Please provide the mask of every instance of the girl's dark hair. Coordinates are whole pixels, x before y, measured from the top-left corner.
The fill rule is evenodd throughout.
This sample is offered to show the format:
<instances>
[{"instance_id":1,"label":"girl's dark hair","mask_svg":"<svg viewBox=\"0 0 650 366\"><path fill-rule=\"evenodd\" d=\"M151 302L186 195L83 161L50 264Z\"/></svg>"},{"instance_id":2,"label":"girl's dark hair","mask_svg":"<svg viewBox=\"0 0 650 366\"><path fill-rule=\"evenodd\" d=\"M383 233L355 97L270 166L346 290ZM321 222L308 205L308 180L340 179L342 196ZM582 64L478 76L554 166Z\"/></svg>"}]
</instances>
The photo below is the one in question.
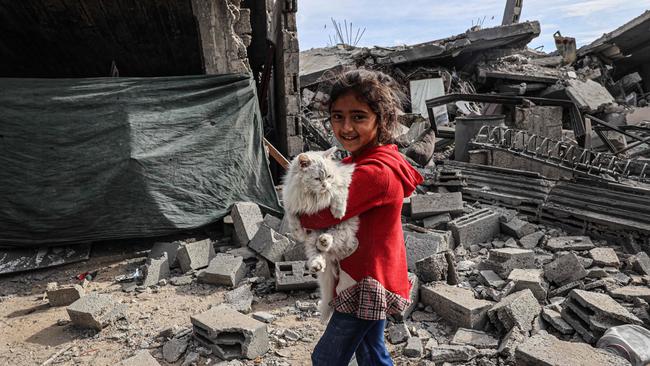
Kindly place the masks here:
<instances>
[{"instance_id":1,"label":"girl's dark hair","mask_svg":"<svg viewBox=\"0 0 650 366\"><path fill-rule=\"evenodd\" d=\"M390 142L394 139L398 124L398 112L402 110L402 102L405 98L394 79L382 72L362 69L354 70L344 71L332 77L331 89L329 93L330 97L327 106L327 110L331 111L332 104L340 97L349 92L354 92L359 100L368 104L372 111L377 114L377 121L378 127L377 134L379 144L385 144Z\"/></svg>"}]
</instances>

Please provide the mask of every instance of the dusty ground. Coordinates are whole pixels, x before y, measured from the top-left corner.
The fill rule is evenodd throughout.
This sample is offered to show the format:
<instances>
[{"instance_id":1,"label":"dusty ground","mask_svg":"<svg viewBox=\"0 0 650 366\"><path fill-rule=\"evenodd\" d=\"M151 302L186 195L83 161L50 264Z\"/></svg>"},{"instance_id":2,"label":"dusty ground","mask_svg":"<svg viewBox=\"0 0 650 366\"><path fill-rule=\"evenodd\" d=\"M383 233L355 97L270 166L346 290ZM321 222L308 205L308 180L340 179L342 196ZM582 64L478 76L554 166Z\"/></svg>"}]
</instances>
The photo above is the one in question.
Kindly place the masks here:
<instances>
[{"instance_id":1,"label":"dusty ground","mask_svg":"<svg viewBox=\"0 0 650 366\"><path fill-rule=\"evenodd\" d=\"M94 252L90 260L51 269L0 277L0 365L40 365L62 349L68 349L51 363L59 365L113 365L142 349L146 349L164 365L182 365L184 356L174 364L166 363L162 358L161 353L163 338L158 337L159 332L170 328L177 333L190 328L190 316L206 310L212 305L221 303L227 288L193 283L189 285L179 286L167 285L140 293L136 291L128 293L122 291L122 286L114 281L116 276L129 273L145 261L146 251L135 252L122 248L115 251L108 249L101 253ZM263 359L245 362L251 365L310 365L309 355L324 328L317 317L297 310L295 304L297 300L315 302L306 291L288 295L279 293L263 294L253 304L253 311L267 311L279 317L268 327L272 336L271 349ZM86 291L109 293L117 300L128 305L128 319L109 326L100 332L80 329L70 324L65 307L50 307L43 295L48 282L57 282L61 285L79 283L73 276L88 271L99 271L97 277L86 286ZM297 341L278 340L286 328L296 331L303 337ZM198 365L218 364L222 361L212 355L202 354ZM191 341L188 350L197 350L198 345ZM396 355L402 351L389 345L392 353Z\"/></svg>"}]
</instances>

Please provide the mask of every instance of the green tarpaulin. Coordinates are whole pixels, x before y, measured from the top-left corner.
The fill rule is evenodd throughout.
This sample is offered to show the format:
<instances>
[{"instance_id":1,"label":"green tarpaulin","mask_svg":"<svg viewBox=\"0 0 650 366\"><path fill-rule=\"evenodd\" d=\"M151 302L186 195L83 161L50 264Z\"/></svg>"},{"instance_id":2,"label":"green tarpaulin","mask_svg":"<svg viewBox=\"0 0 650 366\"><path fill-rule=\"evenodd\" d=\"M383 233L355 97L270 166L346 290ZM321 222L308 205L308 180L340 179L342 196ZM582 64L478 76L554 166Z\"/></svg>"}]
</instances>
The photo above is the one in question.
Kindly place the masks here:
<instances>
[{"instance_id":1,"label":"green tarpaulin","mask_svg":"<svg viewBox=\"0 0 650 366\"><path fill-rule=\"evenodd\" d=\"M0 78L0 244L21 246L63 242L78 242L163 235L208 224L227 215L232 204L238 201L253 201L270 210L280 209L264 153L261 120L253 81L246 75L220 75L155 78L35 79Z\"/></svg>"}]
</instances>

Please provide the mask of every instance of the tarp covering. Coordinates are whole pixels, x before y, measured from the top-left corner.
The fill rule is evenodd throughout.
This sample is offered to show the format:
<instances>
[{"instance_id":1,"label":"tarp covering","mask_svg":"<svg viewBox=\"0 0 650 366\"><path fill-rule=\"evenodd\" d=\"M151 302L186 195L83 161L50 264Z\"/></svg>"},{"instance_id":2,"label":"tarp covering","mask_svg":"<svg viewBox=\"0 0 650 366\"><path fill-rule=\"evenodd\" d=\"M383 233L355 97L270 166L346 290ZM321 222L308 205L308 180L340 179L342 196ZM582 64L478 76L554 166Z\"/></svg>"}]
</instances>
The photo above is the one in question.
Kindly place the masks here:
<instances>
[{"instance_id":1,"label":"tarp covering","mask_svg":"<svg viewBox=\"0 0 650 366\"><path fill-rule=\"evenodd\" d=\"M280 210L263 147L262 124L253 81L246 75L220 75L154 78L37 79L0 78L0 245L22 246L63 242L81 242L164 235L209 224L227 215L232 204L238 201L251 201L271 210Z\"/></svg>"}]
</instances>

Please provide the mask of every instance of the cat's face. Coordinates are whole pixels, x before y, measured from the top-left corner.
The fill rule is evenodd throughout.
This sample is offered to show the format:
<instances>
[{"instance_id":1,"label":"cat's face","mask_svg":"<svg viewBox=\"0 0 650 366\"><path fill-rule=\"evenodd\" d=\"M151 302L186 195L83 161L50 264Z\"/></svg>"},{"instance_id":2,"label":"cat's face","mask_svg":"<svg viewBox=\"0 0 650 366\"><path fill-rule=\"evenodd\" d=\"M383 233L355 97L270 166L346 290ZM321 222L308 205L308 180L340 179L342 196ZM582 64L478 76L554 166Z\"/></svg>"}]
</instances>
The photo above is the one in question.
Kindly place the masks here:
<instances>
[{"instance_id":1,"label":"cat's face","mask_svg":"<svg viewBox=\"0 0 650 366\"><path fill-rule=\"evenodd\" d=\"M336 178L334 175L334 162L331 157L332 154L335 150L335 148L324 152L310 152L299 154L296 158L299 168L300 179L302 180L303 185L313 192L320 193L325 193L329 191Z\"/></svg>"}]
</instances>

